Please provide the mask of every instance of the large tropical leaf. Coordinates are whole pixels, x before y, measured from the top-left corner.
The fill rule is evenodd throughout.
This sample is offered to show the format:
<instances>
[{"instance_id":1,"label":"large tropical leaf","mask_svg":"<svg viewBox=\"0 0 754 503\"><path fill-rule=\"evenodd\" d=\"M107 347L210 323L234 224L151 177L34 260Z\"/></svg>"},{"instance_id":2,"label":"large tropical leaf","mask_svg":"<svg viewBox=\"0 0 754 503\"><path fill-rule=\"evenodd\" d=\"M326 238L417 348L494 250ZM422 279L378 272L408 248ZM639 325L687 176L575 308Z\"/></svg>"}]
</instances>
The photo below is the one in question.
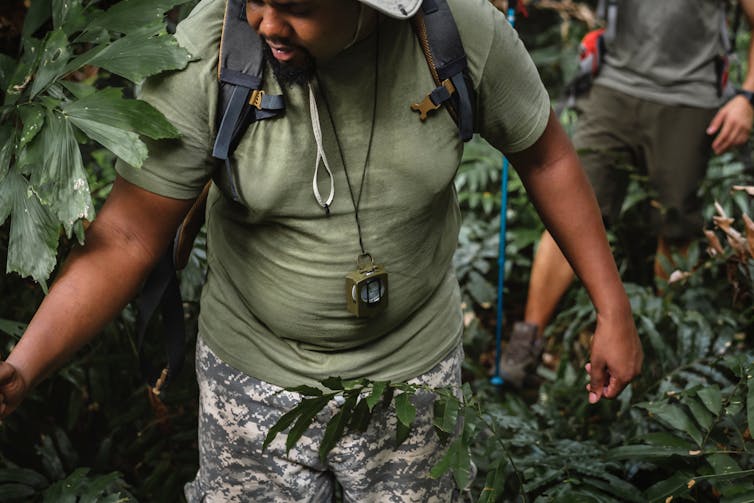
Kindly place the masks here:
<instances>
[{"instance_id":1,"label":"large tropical leaf","mask_svg":"<svg viewBox=\"0 0 754 503\"><path fill-rule=\"evenodd\" d=\"M77 64L86 63L103 68L136 83L140 82L148 76L167 70L180 69L184 68L191 59L191 55L184 49L179 46L173 37L167 36L147 36L142 32L135 32L117 40L83 61L79 61Z\"/></svg>"},{"instance_id":2,"label":"large tropical leaf","mask_svg":"<svg viewBox=\"0 0 754 503\"><path fill-rule=\"evenodd\" d=\"M185 3L190 0L124 0L110 8L91 22L87 29L103 28L112 31L126 34L140 30L149 24L162 26L162 21L165 12L177 5Z\"/></svg>"},{"instance_id":3,"label":"large tropical leaf","mask_svg":"<svg viewBox=\"0 0 754 503\"><path fill-rule=\"evenodd\" d=\"M163 115L146 102L139 100L123 100L121 90L110 88L92 94L62 107L63 112L74 121L87 121L87 123L96 123L142 134L154 139L169 138L175 138L179 136L178 130L165 119Z\"/></svg>"},{"instance_id":4,"label":"large tropical leaf","mask_svg":"<svg viewBox=\"0 0 754 503\"><path fill-rule=\"evenodd\" d=\"M23 126L17 147L19 150L33 140L42 128L45 118L45 112L42 106L33 104L22 105L17 108Z\"/></svg>"},{"instance_id":5,"label":"large tropical leaf","mask_svg":"<svg viewBox=\"0 0 754 503\"><path fill-rule=\"evenodd\" d=\"M49 111L46 116L47 126L41 132L37 141L41 141L44 149L44 162L42 168L33 170L31 181L43 202L51 206L56 215L63 224L68 236L70 236L75 223L82 219L92 220L94 213L86 175L79 148L70 121L55 112Z\"/></svg>"},{"instance_id":6,"label":"large tropical leaf","mask_svg":"<svg viewBox=\"0 0 754 503\"><path fill-rule=\"evenodd\" d=\"M129 164L134 167L140 167L148 154L146 146L139 138L139 136L135 133L94 121L71 117L71 122L84 132L88 136L112 152L117 156Z\"/></svg>"},{"instance_id":7,"label":"large tropical leaf","mask_svg":"<svg viewBox=\"0 0 754 503\"><path fill-rule=\"evenodd\" d=\"M58 29L65 23L71 14L74 14L81 10L81 0L52 0L52 16L54 28Z\"/></svg>"},{"instance_id":8,"label":"large tropical leaf","mask_svg":"<svg viewBox=\"0 0 754 503\"><path fill-rule=\"evenodd\" d=\"M0 184L8 172L13 151L15 130L6 124L0 125ZM0 213L0 223L1 225L4 219L1 210Z\"/></svg>"},{"instance_id":9,"label":"large tropical leaf","mask_svg":"<svg viewBox=\"0 0 754 503\"><path fill-rule=\"evenodd\" d=\"M50 33L45 44L39 69L34 79L31 89L31 97L33 97L48 86L52 82L63 74L67 63L71 56L70 46L67 38L62 29L58 29Z\"/></svg>"},{"instance_id":10,"label":"large tropical leaf","mask_svg":"<svg viewBox=\"0 0 754 503\"><path fill-rule=\"evenodd\" d=\"M16 272L22 275L28 275L40 283L47 279L55 266L59 225L48 209L43 206L23 176L12 169L0 185L0 217L9 207L12 214L6 272Z\"/></svg>"}]
</instances>

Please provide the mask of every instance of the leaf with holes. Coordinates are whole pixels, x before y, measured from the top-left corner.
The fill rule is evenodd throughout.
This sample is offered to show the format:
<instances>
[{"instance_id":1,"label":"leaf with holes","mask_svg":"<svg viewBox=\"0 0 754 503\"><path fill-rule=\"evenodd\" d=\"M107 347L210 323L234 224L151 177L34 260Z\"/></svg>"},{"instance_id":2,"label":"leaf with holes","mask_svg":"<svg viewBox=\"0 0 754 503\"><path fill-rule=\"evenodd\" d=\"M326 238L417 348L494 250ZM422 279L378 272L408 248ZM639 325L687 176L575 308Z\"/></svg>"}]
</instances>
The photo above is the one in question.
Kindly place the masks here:
<instances>
[{"instance_id":1,"label":"leaf with holes","mask_svg":"<svg viewBox=\"0 0 754 503\"><path fill-rule=\"evenodd\" d=\"M62 76L71 54L68 40L62 29L57 29L49 34L43 50L42 57L38 71L34 79L30 92L32 98L44 89L56 79Z\"/></svg>"}]
</instances>

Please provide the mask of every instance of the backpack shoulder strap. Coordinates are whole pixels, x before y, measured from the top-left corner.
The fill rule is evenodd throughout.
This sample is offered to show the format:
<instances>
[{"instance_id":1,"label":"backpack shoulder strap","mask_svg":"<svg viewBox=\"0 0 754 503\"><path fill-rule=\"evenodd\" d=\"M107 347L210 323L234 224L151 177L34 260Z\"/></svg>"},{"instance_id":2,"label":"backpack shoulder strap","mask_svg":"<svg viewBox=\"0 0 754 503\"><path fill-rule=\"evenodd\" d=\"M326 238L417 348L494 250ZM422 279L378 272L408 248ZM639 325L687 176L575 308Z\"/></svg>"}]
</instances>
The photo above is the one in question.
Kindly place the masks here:
<instances>
[{"instance_id":1,"label":"backpack shoulder strap","mask_svg":"<svg viewBox=\"0 0 754 503\"><path fill-rule=\"evenodd\" d=\"M248 23L245 14L246 1L242 0L228 0L226 7L218 59L218 79L220 83L220 94L218 102L218 130L213 149L213 157L224 162L224 169L219 169L213 178L223 193L235 202L241 202L231 163L232 153L251 122L276 117L284 112L284 101L282 95L268 95L262 89L263 82L262 78L265 64L262 39Z\"/></svg>"},{"instance_id":2,"label":"backpack shoulder strap","mask_svg":"<svg viewBox=\"0 0 754 503\"><path fill-rule=\"evenodd\" d=\"M425 120L428 113L439 108L444 102L458 125L460 136L465 142L472 138L474 123L474 102L473 87L469 79L467 59L454 18L445 0L424 0L421 9L412 19L412 24L419 40L432 75L437 87L425 96L423 102L410 105L413 110L419 112L421 120Z\"/></svg>"},{"instance_id":3,"label":"backpack shoulder strap","mask_svg":"<svg viewBox=\"0 0 754 503\"><path fill-rule=\"evenodd\" d=\"M212 154L221 164L211 178L229 200L241 203L231 159L235 148L251 122L278 116L285 110L282 95L269 95L264 92L262 77L265 64L261 39L245 19L245 0L228 0L225 13L218 60L218 79L220 83L218 102L218 130ZM176 270L186 265L196 236L204 221L204 211L210 183L209 181L178 229L172 246L160 260L145 282L135 303L138 311L136 323L140 366L144 377L154 395L159 395L160 391L178 372L183 362L185 351L185 334L183 310ZM145 355L144 343L150 320L158 310L162 316L167 362L164 366L154 367Z\"/></svg>"}]
</instances>

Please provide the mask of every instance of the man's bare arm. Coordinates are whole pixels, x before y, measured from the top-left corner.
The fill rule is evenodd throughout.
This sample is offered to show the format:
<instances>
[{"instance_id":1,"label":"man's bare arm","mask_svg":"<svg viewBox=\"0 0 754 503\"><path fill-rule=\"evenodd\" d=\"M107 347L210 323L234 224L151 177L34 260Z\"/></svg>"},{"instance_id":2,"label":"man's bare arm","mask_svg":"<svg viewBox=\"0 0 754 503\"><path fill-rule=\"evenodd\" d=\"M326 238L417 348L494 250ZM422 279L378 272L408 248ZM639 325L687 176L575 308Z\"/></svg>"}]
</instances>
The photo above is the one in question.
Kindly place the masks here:
<instances>
[{"instance_id":1,"label":"man's bare arm","mask_svg":"<svg viewBox=\"0 0 754 503\"><path fill-rule=\"evenodd\" d=\"M74 248L23 336L5 362L0 362L0 418L11 412L31 388L70 358L74 353L104 328L107 323L115 317L135 294L148 273L169 244L178 225L193 201L167 198L144 190L118 177L109 198L87 231L85 246Z\"/></svg>"},{"instance_id":2,"label":"man's bare arm","mask_svg":"<svg viewBox=\"0 0 754 503\"><path fill-rule=\"evenodd\" d=\"M638 373L641 367L643 355L631 312L630 305L608 245L603 224L594 194L569 139L552 112L547 127L538 141L530 148L508 156L512 164L519 173L530 196L544 222L588 292L597 312L597 325L592 346L590 373L590 402L596 402L601 397L614 398Z\"/></svg>"}]
</instances>

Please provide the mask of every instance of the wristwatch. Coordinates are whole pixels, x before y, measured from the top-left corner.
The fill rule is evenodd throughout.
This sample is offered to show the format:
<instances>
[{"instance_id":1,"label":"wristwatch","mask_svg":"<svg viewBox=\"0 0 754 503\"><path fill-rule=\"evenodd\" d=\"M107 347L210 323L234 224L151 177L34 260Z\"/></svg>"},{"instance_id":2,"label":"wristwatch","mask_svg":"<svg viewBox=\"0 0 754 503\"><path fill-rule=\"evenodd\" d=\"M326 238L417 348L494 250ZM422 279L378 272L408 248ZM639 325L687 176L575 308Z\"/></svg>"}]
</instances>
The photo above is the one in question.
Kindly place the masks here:
<instances>
[{"instance_id":1,"label":"wristwatch","mask_svg":"<svg viewBox=\"0 0 754 503\"><path fill-rule=\"evenodd\" d=\"M754 92L738 88L736 88L735 91L735 95L740 95L744 96L752 107L754 107Z\"/></svg>"}]
</instances>

